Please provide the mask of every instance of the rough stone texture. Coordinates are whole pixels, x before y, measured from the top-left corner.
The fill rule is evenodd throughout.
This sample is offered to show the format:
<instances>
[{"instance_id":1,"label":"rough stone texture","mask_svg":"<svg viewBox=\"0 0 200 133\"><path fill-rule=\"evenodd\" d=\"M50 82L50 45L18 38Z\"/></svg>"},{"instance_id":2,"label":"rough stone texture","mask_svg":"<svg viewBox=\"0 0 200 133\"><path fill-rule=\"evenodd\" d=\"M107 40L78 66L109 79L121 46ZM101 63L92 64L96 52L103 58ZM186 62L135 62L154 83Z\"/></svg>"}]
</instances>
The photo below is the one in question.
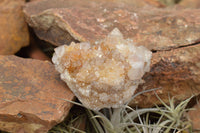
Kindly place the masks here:
<instances>
[{"instance_id":1,"label":"rough stone texture","mask_svg":"<svg viewBox=\"0 0 200 133\"><path fill-rule=\"evenodd\" d=\"M194 110L189 111L187 115L188 115L190 120L191 120L194 132L197 130L198 131L200 131L200 102L199 104L200 100L199 99L198 105L197 103L193 108Z\"/></svg>"},{"instance_id":2,"label":"rough stone texture","mask_svg":"<svg viewBox=\"0 0 200 133\"><path fill-rule=\"evenodd\" d=\"M162 89L157 91L159 95L164 101L168 102L168 94L169 92L171 97L175 95L177 100L182 100L187 98L194 94L196 95L200 93L199 78L200 80L199 67L199 63L200 61L198 53L199 49L199 44L194 44L200 41L200 9L178 9L177 7L173 9L169 8L161 9L150 7L137 8L128 4L120 4L109 2L106 3L102 2L98 3L94 2L89 3L76 0L62 3L62 9L60 8L55 9L55 7L61 7L59 0L56 4L51 0L47 1L44 1L27 4L24 10L27 21L30 25L34 27L36 32L40 38L53 43L58 46L63 44L67 44L72 40L81 41L95 41L105 37L115 26L124 34L125 38L131 38L139 45L143 45L154 51L152 59L151 71L147 74L144 77L146 83L142 86L139 87L138 91L155 88L162 87ZM150 92L139 96L130 104L134 105L138 105L142 107L148 107L160 103L153 93L155 92Z\"/></svg>"},{"instance_id":3,"label":"rough stone texture","mask_svg":"<svg viewBox=\"0 0 200 133\"><path fill-rule=\"evenodd\" d=\"M142 77L144 73L150 71L150 62L152 54L149 50L142 46L135 46L132 40L128 39L124 39L120 31L116 27L106 38L95 44L85 43L87 42L79 43L71 43L70 46L64 45L56 48L52 60L55 65L56 70L58 70L61 74L61 79L65 81L69 87L84 105L89 108L96 110L107 107L119 107L130 101L136 89L141 82L142 84Z\"/></svg>"},{"instance_id":4,"label":"rough stone texture","mask_svg":"<svg viewBox=\"0 0 200 133\"><path fill-rule=\"evenodd\" d=\"M24 9L27 21L35 30L36 33L40 39L45 40L53 44L58 46L64 44L68 44L72 41L76 41L76 40L80 41L84 40L85 41L86 39L78 36L80 33L73 29L73 28L77 26L75 24L72 28L68 23L62 20L62 16L58 14L58 17L55 13L56 16L53 15L54 9L57 8L60 10L59 8L67 8L65 9L63 9L65 13L65 10L67 11L70 17L73 15L77 16L73 21L82 27L80 30L85 30L85 32L90 32L90 30L94 30L94 28L90 29L90 25L88 28L89 23L85 24L82 21L87 20L85 15L81 14L77 14L77 13L81 13L82 11L78 11L80 7L81 8L82 8L84 12L85 8L91 8L90 6L94 5L95 6L100 3L101 3L101 0L96 0L92 2L86 1L76 0L70 1L72 0L50 0L52 1L42 0L44 1L31 2L27 4L26 5ZM138 2L137 0L133 0L132 3L130 0L126 0L126 1L129 5L131 2L134 7L142 7L148 5L143 1ZM109 3L112 4L114 0L109 0L103 2L105 5ZM43 12L45 12L48 10L52 10L46 14L50 14L44 17ZM96 18L90 18L92 19L89 20L93 23L97 21ZM70 7L74 7L74 11L69 11L69 13L67 7L68 8L72 8ZM101 6L103 12L104 9L106 13L108 9L104 8L103 10L103 6L99 5L98 6ZM81 16L85 19L80 18L81 22L76 20ZM76 12L75 14L69 14L70 13L74 12L75 10ZM86 11L91 13L94 11ZM105 34L107 35L110 31L108 33L108 30ZM95 15L93 14L89 14L90 16ZM42 18L38 20L39 19L37 17ZM82 28L85 26L85 28L83 29ZM38 14L43 13L40 15ZM93 19L94 21L90 20ZM119 1L121 0L116 0ZM64 18L67 19L69 18Z\"/></svg>"},{"instance_id":5,"label":"rough stone texture","mask_svg":"<svg viewBox=\"0 0 200 133\"><path fill-rule=\"evenodd\" d=\"M22 11L22 5L24 5L25 1L26 0L1 0L0 3L0 54L13 54L17 52L21 47L26 46L29 44L29 35L27 25L25 22L24 15Z\"/></svg>"},{"instance_id":6,"label":"rough stone texture","mask_svg":"<svg viewBox=\"0 0 200 133\"><path fill-rule=\"evenodd\" d=\"M156 91L156 92L161 98L161 99L167 103L169 99L169 97L175 96L175 100L182 100L188 98L192 95L196 95L200 94L200 58L199 54L200 48L200 44L196 45L174 49L170 51L164 51L158 52L153 54L151 64L151 68L150 72L145 74L144 79L146 83L145 83L136 90L140 91L154 88L158 88L160 87L163 88ZM142 107L147 107L155 105L153 104L157 104L161 103L159 101L154 94L154 92L148 92L150 93L145 93L137 97L133 100L131 104L134 105L138 105Z\"/></svg>"},{"instance_id":7,"label":"rough stone texture","mask_svg":"<svg viewBox=\"0 0 200 133\"><path fill-rule=\"evenodd\" d=\"M68 88L64 82L60 80L59 75L55 70L54 66L49 62L45 62L37 60L31 59L25 59L14 56L0 56L0 119L0 130L2 130L14 133L45 133L53 126L61 122L68 113L69 109L71 108L71 104L58 98L63 98L68 100L72 100L74 96L72 92Z\"/></svg>"},{"instance_id":8,"label":"rough stone texture","mask_svg":"<svg viewBox=\"0 0 200 133\"><path fill-rule=\"evenodd\" d=\"M143 45L149 49L154 50L167 50L194 43L200 38L200 9L172 9L168 8L162 9L155 8L151 6L146 6L143 8L138 8L129 4L123 4L115 2L89 2L78 0L71 1L69 0L59 0L55 2L55 0L46 0L38 2L34 2L26 4L24 11L26 15L26 19L29 24L34 28L37 34L40 38L52 43L57 46L65 44L68 44L72 41L95 41L104 38L110 31L116 27L121 31L126 38L132 38L139 45Z\"/></svg>"},{"instance_id":9,"label":"rough stone texture","mask_svg":"<svg viewBox=\"0 0 200 133\"><path fill-rule=\"evenodd\" d=\"M181 2L177 5L179 5L186 8L200 8L200 1L198 0L181 0Z\"/></svg>"}]
</instances>

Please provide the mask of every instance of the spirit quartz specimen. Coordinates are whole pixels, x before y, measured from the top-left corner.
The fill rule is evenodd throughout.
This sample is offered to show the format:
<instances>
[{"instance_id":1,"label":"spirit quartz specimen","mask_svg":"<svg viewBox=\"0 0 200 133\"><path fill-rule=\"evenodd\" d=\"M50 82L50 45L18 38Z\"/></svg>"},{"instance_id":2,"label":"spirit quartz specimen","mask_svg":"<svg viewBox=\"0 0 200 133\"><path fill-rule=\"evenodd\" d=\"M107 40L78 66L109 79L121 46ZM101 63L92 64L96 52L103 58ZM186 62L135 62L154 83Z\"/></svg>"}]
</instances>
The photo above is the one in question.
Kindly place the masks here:
<instances>
[{"instance_id":1,"label":"spirit quartz specimen","mask_svg":"<svg viewBox=\"0 0 200 133\"><path fill-rule=\"evenodd\" d=\"M135 46L132 40L128 39L124 39L122 34L116 27L105 39L98 42L92 45L92 44L86 42L80 43L76 43L72 42L69 46L65 45L60 46L56 48L52 60L55 65L56 70L61 73L61 79L64 80L72 91L83 104L85 106L89 108L94 110L98 110L105 107L119 107L131 99L131 98L139 84L141 83L144 73L150 71L150 62L152 54L149 50L142 46Z\"/></svg>"}]
</instances>

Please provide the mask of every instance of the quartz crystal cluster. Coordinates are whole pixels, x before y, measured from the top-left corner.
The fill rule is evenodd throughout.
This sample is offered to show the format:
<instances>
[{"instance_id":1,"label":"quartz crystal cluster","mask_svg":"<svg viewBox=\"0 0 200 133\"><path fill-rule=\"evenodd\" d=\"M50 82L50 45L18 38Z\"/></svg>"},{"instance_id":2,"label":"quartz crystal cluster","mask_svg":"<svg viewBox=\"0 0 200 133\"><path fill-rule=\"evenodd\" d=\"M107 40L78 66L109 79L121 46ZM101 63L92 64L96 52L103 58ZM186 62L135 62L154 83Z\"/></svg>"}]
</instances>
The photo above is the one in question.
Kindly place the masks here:
<instances>
[{"instance_id":1,"label":"quartz crystal cluster","mask_svg":"<svg viewBox=\"0 0 200 133\"><path fill-rule=\"evenodd\" d=\"M103 40L99 41L94 44L86 43L88 42L76 43L72 42L69 46L65 45L60 46L56 48L52 60L55 65L56 70L61 73L61 79L64 80L72 91L84 105L89 108L94 110L98 110L105 107L120 107L125 103L130 100L136 89L141 82L143 77L144 73L150 71L150 62L152 54L149 50L142 46L135 46L131 39L124 39L122 33L116 28Z\"/></svg>"}]
</instances>

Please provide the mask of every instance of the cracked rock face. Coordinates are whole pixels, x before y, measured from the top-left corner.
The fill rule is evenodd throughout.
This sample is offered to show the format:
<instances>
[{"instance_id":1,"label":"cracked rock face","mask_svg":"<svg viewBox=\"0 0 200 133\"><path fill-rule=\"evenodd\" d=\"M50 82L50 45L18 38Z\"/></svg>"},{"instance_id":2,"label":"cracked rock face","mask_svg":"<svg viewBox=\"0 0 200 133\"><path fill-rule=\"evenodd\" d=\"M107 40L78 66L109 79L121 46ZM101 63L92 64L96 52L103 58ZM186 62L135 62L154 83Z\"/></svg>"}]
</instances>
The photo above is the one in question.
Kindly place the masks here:
<instances>
[{"instance_id":1,"label":"cracked rock face","mask_svg":"<svg viewBox=\"0 0 200 133\"><path fill-rule=\"evenodd\" d=\"M151 89L156 88L162 88L156 91L156 92L162 99L165 103L169 103L169 97L174 97L175 102L176 101L180 101L188 98L192 96L193 95L199 95L200 93L200 58L199 54L200 48L200 44L195 44L197 45L192 45L175 49L168 51L162 51L154 53L153 52L151 63L151 70L143 76L145 83L138 87L137 91L140 92L139 91ZM155 93L153 90L152 92L142 93L144 94L140 95L133 100L130 104L130 105L134 106L145 107L151 107L157 104L157 105L161 104L159 100L157 98L154 93Z\"/></svg>"},{"instance_id":2,"label":"cracked rock face","mask_svg":"<svg viewBox=\"0 0 200 133\"><path fill-rule=\"evenodd\" d=\"M68 88L64 82L59 78L59 73L55 70L53 65L49 62L45 62L33 59L25 59L14 56L0 56L0 112L0 130L1 130L13 133L45 133L55 125L61 122L67 115L71 107L70 103L59 99L73 100L74 95Z\"/></svg>"},{"instance_id":3,"label":"cracked rock face","mask_svg":"<svg viewBox=\"0 0 200 133\"><path fill-rule=\"evenodd\" d=\"M71 43L70 46L64 45L59 47L55 49L55 52L52 60L55 65L56 69L61 73L61 77L67 84L74 93L85 106L95 110L98 110L104 107L118 107L129 101L134 93L136 89L141 82L141 79L145 72L149 71L150 67L150 61L152 53L149 50L142 46L137 47L133 44L132 40L124 39L122 34L118 29L114 29L104 40L100 41L95 44L85 43Z\"/></svg>"},{"instance_id":4,"label":"cracked rock face","mask_svg":"<svg viewBox=\"0 0 200 133\"><path fill-rule=\"evenodd\" d=\"M33 27L38 37L43 40L47 41L57 46L65 44L70 44L71 41L76 41L83 42L90 41L88 42L94 41L105 38L110 31L116 27L122 32L125 38L131 38L138 45L142 45L149 49L154 51L169 50L182 46L186 46L194 43L199 42L200 32L198 29L200 28L200 9L190 9L168 8L163 8L161 9L150 6L138 6L133 1L129 3L119 3L114 1L110 2L102 0L103 1L63 0L43 0L41 1L31 2L25 5L24 11L26 19L30 26ZM138 4L142 1L137 1Z\"/></svg>"}]
</instances>

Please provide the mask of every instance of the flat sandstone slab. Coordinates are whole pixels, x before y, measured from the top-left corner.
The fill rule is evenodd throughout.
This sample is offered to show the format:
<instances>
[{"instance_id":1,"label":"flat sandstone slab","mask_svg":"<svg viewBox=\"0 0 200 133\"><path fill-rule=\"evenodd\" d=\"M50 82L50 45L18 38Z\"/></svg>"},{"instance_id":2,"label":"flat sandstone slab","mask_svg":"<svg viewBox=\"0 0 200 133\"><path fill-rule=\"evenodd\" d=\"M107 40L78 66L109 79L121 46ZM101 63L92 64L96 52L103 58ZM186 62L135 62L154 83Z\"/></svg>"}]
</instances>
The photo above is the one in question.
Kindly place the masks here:
<instances>
[{"instance_id":1,"label":"flat sandstone slab","mask_svg":"<svg viewBox=\"0 0 200 133\"><path fill-rule=\"evenodd\" d=\"M57 124L63 120L68 113L69 109L71 108L71 104L67 102L58 98L68 99L66 100L72 100L74 96L72 92L68 88L64 82L59 79L59 74L51 63L32 59L25 59L14 56L0 56L0 130L2 130L14 133L22 132L33 133L46 133L53 126Z\"/></svg>"},{"instance_id":2,"label":"flat sandstone slab","mask_svg":"<svg viewBox=\"0 0 200 133\"><path fill-rule=\"evenodd\" d=\"M199 41L200 35L200 9L183 9L167 8L161 9L150 6L138 7L131 4L108 1L88 1L76 0L72 1L68 0L45 0L41 1L31 2L25 5L24 11L26 19L30 26L34 28L36 33L40 38L49 42L57 46L65 44L68 44L72 41L81 41L79 42L87 41L94 42L102 39L116 27L122 32L125 38L130 38L134 40L138 45L142 45L146 47L151 50L167 50L194 43Z\"/></svg>"}]
</instances>

